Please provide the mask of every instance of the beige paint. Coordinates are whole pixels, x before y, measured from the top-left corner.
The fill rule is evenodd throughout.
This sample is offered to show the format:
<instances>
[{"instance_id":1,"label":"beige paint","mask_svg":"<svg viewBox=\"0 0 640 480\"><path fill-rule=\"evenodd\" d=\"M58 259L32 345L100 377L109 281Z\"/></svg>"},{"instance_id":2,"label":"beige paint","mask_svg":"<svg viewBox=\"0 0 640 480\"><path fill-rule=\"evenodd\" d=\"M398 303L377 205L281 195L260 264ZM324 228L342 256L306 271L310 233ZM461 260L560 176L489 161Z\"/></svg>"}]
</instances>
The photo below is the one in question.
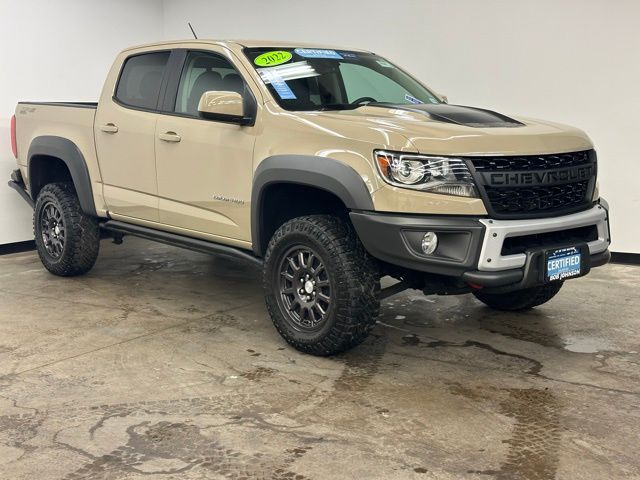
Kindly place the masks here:
<instances>
[{"instance_id":1,"label":"beige paint","mask_svg":"<svg viewBox=\"0 0 640 480\"><path fill-rule=\"evenodd\" d=\"M432 121L423 115L392 108L364 107L354 110L326 112L289 112L280 108L242 52L244 46L292 47L281 42L222 42L203 40L188 40L129 48L118 56L107 78L95 121L97 160L90 139L92 119L78 109L50 107L50 116L34 115L29 123L19 118L19 147L22 152L36 131L84 140L82 149L88 159L93 183L104 187L104 201L113 217L155 226L166 230L241 246L250 246L250 197L253 173L262 160L272 155L285 154L311 155L343 162L358 173L371 193L375 209L379 211L428 214L483 215L486 211L481 200L420 192L391 186L379 179L373 161L373 149L382 149L442 155L495 155L559 153L593 148L590 139L579 129L542 121L519 117L526 126L518 128L475 128ZM142 112L117 105L111 99L115 82L124 59L131 54L171 48L208 50L224 55L235 67L248 84L258 103L256 125L247 126L183 116ZM237 99L228 92L218 92L201 98L201 107L220 109L237 109ZM109 123L118 124L118 133L105 133L100 127ZM66 124L58 123L57 118L66 118Z\"/></svg>"},{"instance_id":2,"label":"beige paint","mask_svg":"<svg viewBox=\"0 0 640 480\"><path fill-rule=\"evenodd\" d=\"M236 124L175 115L159 115L156 130L156 159L158 186L160 223L222 237L225 244L230 239L251 242L250 213L254 146L261 133L264 119L261 94L249 77L248 82L255 94L258 104L258 120L254 126L244 127ZM248 78L248 70L231 51L219 45L210 45L208 50L225 56L243 78ZM159 136L169 132L180 136L180 142L164 142ZM202 49L202 45L193 43L183 47ZM231 92L221 92L218 101L224 96L231 98Z\"/></svg>"},{"instance_id":3,"label":"beige paint","mask_svg":"<svg viewBox=\"0 0 640 480\"><path fill-rule=\"evenodd\" d=\"M116 59L107 77L96 115L94 128L95 136L95 147L99 155L100 168L103 174L104 196L110 212L146 220L159 221L158 208L155 150L155 129L158 114L125 107L113 101L113 97L121 66L129 55L121 53ZM117 132L110 131L115 127Z\"/></svg>"},{"instance_id":4,"label":"beige paint","mask_svg":"<svg viewBox=\"0 0 640 480\"><path fill-rule=\"evenodd\" d=\"M28 180L27 159L29 147L34 139L40 136L59 136L68 139L77 145L85 157L91 181L94 200L98 215L106 215L107 208L102 191L102 178L96 155L92 127L96 110L84 108L67 108L51 105L30 104L26 103L17 105L15 113L17 122L18 165L24 178Z\"/></svg>"}]
</instances>

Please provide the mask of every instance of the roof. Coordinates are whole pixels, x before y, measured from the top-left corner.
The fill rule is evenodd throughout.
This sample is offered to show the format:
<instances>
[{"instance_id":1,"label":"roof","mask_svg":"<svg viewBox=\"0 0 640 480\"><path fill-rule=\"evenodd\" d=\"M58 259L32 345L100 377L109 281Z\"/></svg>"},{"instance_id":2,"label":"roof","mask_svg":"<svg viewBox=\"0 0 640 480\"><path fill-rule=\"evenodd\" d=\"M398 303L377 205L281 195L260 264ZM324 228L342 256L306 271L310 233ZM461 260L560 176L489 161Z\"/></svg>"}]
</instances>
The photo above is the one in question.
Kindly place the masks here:
<instances>
[{"instance_id":1,"label":"roof","mask_svg":"<svg viewBox=\"0 0 640 480\"><path fill-rule=\"evenodd\" d=\"M248 39L242 40L227 40L205 39L184 39L178 40L156 42L129 47L125 51L143 48L154 47L164 47L172 45L189 44L197 43L202 44L211 44L229 46L232 44L242 47L263 47L286 48L292 48L296 47L346 50L360 52L366 52L366 50L348 47L341 47L322 44L317 44L302 42L275 40L252 40Z\"/></svg>"}]
</instances>

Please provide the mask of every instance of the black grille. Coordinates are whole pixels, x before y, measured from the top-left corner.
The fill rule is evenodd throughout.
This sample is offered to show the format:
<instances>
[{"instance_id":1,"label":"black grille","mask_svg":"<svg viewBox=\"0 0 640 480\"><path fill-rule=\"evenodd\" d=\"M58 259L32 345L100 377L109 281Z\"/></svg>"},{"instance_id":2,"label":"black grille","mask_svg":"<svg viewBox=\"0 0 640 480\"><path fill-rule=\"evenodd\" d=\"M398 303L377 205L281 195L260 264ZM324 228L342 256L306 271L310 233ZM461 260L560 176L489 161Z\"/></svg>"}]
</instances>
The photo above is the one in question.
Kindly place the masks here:
<instances>
[{"instance_id":1,"label":"black grille","mask_svg":"<svg viewBox=\"0 0 640 480\"><path fill-rule=\"evenodd\" d=\"M594 150L571 153L544 155L491 157L475 157L466 159L473 167L473 174L490 215L496 218L521 218L540 217L570 213L587 208L591 205L596 173L596 158Z\"/></svg>"},{"instance_id":2,"label":"black grille","mask_svg":"<svg viewBox=\"0 0 640 480\"><path fill-rule=\"evenodd\" d=\"M550 155L530 156L497 157L477 158L472 158L471 160L476 171L518 171L547 170L573 166L583 165L591 163L590 155L588 151Z\"/></svg>"},{"instance_id":3,"label":"black grille","mask_svg":"<svg viewBox=\"0 0 640 480\"><path fill-rule=\"evenodd\" d=\"M583 182L545 187L536 187L526 188L522 187L508 188L501 188L485 186L486 193L494 210L501 213L519 213L546 212L551 213L558 210L574 207L584 204L588 189L588 180Z\"/></svg>"}]
</instances>

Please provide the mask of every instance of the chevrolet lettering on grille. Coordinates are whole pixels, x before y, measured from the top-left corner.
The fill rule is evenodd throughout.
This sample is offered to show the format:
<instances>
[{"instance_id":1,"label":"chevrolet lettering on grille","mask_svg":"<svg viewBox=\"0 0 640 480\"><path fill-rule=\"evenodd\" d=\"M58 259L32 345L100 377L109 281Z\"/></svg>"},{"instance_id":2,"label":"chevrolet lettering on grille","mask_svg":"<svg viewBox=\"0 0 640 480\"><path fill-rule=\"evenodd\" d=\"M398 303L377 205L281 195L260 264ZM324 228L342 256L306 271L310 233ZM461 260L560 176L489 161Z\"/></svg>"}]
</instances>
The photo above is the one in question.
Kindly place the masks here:
<instances>
[{"instance_id":1,"label":"chevrolet lettering on grille","mask_svg":"<svg viewBox=\"0 0 640 480\"><path fill-rule=\"evenodd\" d=\"M594 175L594 165L584 165L575 167L550 170L513 172L481 172L483 183L486 185L498 186L537 185L553 185L587 180Z\"/></svg>"}]
</instances>

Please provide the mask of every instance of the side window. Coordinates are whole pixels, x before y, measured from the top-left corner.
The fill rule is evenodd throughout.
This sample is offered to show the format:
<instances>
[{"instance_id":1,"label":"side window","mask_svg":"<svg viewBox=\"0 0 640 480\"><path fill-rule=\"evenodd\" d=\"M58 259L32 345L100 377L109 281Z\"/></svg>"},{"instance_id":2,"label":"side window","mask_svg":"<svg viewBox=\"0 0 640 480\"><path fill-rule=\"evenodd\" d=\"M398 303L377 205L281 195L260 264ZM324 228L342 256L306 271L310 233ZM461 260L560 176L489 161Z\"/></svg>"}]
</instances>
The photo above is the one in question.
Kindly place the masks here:
<instances>
[{"instance_id":1,"label":"side window","mask_svg":"<svg viewBox=\"0 0 640 480\"><path fill-rule=\"evenodd\" d=\"M201 96L208 91L233 91L242 94L244 89L244 81L228 60L218 55L201 52L190 52L187 56L179 84L175 106L175 112L191 115L198 116L198 106Z\"/></svg>"},{"instance_id":2,"label":"side window","mask_svg":"<svg viewBox=\"0 0 640 480\"><path fill-rule=\"evenodd\" d=\"M406 103L405 96L408 92L397 83L389 78L367 67L355 64L347 63L341 63L340 69L345 85L348 101L351 102L363 97L371 97L377 99L385 98L401 104Z\"/></svg>"},{"instance_id":3,"label":"side window","mask_svg":"<svg viewBox=\"0 0 640 480\"><path fill-rule=\"evenodd\" d=\"M125 62L120 75L115 95L116 99L124 104L135 107L149 109L156 109L160 90L166 65L170 56L170 52L153 52L155 53L142 54L130 57Z\"/></svg>"}]
</instances>

